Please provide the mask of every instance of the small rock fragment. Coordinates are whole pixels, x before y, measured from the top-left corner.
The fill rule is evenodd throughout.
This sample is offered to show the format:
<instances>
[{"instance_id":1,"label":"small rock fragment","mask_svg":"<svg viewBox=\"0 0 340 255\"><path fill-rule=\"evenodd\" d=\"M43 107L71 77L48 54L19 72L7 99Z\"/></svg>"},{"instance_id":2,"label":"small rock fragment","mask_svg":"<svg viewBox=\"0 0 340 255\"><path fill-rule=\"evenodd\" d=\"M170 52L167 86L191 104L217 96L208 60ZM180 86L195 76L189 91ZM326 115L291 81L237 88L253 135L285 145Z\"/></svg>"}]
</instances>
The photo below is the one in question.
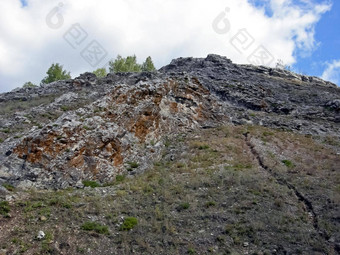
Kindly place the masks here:
<instances>
[{"instance_id":1,"label":"small rock fragment","mask_svg":"<svg viewBox=\"0 0 340 255\"><path fill-rule=\"evenodd\" d=\"M41 240L45 238L45 233L43 231L39 231L37 237L38 240Z\"/></svg>"}]
</instances>

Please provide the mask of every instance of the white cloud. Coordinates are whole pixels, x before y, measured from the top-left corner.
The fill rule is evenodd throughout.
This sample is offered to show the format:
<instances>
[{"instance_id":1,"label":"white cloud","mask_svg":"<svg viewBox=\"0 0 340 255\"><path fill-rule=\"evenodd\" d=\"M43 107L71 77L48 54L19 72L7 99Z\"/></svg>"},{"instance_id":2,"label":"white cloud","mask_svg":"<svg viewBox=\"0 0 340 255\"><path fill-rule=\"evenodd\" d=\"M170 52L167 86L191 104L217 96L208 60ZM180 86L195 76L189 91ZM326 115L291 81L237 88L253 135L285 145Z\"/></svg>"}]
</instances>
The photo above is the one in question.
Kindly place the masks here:
<instances>
[{"instance_id":1,"label":"white cloud","mask_svg":"<svg viewBox=\"0 0 340 255\"><path fill-rule=\"evenodd\" d=\"M334 60L334 61L330 63L326 63L327 66L322 75L322 79L333 82L334 83L338 85L340 85L340 60Z\"/></svg>"},{"instance_id":2,"label":"white cloud","mask_svg":"<svg viewBox=\"0 0 340 255\"><path fill-rule=\"evenodd\" d=\"M96 68L91 67L80 55L81 50L95 38L110 54L100 63L99 67L119 53L124 56L135 53L141 62L150 54L158 68L168 63L171 59L182 56L204 57L210 53L225 55L237 63L248 63L247 57L259 46L263 45L274 57L273 65L277 59L282 59L286 64L291 65L296 61L296 52L305 53L311 52L317 45L314 39L314 27L320 18L331 6L327 4L316 4L311 0L302 0L303 4L294 4L292 0L267 0L267 7L272 9L273 15L269 17L265 14L265 8L256 7L245 0L213 0L209 1L197 0L99 0L95 2L91 0L27 0L27 5L23 9L19 0L0 0L0 92L6 91L22 85L26 81L39 83L49 66L54 62L59 62L75 76L84 71L91 71ZM75 23L79 23L88 34L88 38L77 49L73 49L63 38L63 34ZM241 28L245 28L254 39L254 43L248 48L240 53L230 44L230 40ZM59 29L52 29L47 26L45 19L49 12L61 2L64 4L59 10L65 21ZM231 23L229 33L219 34L214 31L212 23L219 14L224 11L228 6L229 10L224 17Z\"/></svg>"}]
</instances>

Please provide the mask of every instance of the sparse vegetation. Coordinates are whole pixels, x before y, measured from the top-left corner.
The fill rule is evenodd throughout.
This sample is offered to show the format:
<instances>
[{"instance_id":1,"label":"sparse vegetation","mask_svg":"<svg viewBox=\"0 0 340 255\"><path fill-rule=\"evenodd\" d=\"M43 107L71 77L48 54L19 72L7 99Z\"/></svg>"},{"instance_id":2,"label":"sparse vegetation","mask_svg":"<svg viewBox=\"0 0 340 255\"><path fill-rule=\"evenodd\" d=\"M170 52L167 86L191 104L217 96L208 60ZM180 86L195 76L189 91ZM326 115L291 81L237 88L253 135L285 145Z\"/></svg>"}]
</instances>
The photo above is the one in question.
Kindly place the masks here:
<instances>
[{"instance_id":1,"label":"sparse vegetation","mask_svg":"<svg viewBox=\"0 0 340 255\"><path fill-rule=\"evenodd\" d=\"M14 101L4 102L0 102L0 114L2 115L9 114L9 115L19 111L23 111L40 105L45 105L54 101L54 99L59 95L50 95L48 96L41 96L37 98L33 98L29 100L25 101L13 100Z\"/></svg>"},{"instance_id":2,"label":"sparse vegetation","mask_svg":"<svg viewBox=\"0 0 340 255\"><path fill-rule=\"evenodd\" d=\"M71 108L69 106L65 105L64 105L60 107L61 110L65 112L71 110Z\"/></svg>"},{"instance_id":3,"label":"sparse vegetation","mask_svg":"<svg viewBox=\"0 0 340 255\"><path fill-rule=\"evenodd\" d=\"M307 252L315 248L327 254L328 250L315 230L305 209L287 186L280 184L265 170L260 168L247 145L243 135L245 131L244 127L223 127L216 129L210 129L191 134L184 139L168 137L168 147L164 147L163 157L150 168L141 174L126 178L128 173L117 175L111 184L99 189L70 189L56 192L52 191L37 192L33 190L28 193L28 197L11 205L11 210L16 212L15 218L20 224L20 228L16 231L4 228L6 232L0 234L0 242L6 244L8 251L21 248L32 254L52 253L56 243L62 243L68 238L77 240L60 249L68 253L79 253L95 248L97 253L123 254L134 248L136 254L156 254L166 249L168 254L205 253L234 252L247 243L251 249L262 251L270 251L275 248L273 244L279 243L293 251ZM319 171L310 175L304 161L297 159L291 150L284 149L278 153L279 148L290 148L287 143L296 143L309 153L304 154L300 150L298 155L307 155L311 157L323 157L322 166L326 165L330 170L336 166L327 159L332 155L314 143L311 137L299 136L287 132L271 130L261 127L245 129L254 140L260 140L264 137L274 137L264 147L262 157L275 173L312 198L320 196L320 183L316 180L326 171ZM319 222L321 229L325 229L331 236L338 231L331 223L326 212ZM290 178L280 157L288 159L301 170L293 175L300 178ZM27 246L40 229L51 234L50 241L43 240L37 245ZM335 195L339 188L328 176L321 179ZM169 153L180 153L186 151L179 160L168 160ZM314 160L312 169L321 169L319 161ZM74 226L78 226L81 232L74 231ZM203 145L208 145L208 149L199 149ZM276 138L280 141L279 146L275 144ZM290 213L293 205L295 209L294 214ZM323 203L319 199L312 203ZM270 157L268 150L275 156ZM5 226L10 223L4 221Z\"/></svg>"},{"instance_id":4,"label":"sparse vegetation","mask_svg":"<svg viewBox=\"0 0 340 255\"><path fill-rule=\"evenodd\" d=\"M125 177L124 175L117 175L116 177L116 181L119 182L120 182L124 181Z\"/></svg>"}]
</instances>

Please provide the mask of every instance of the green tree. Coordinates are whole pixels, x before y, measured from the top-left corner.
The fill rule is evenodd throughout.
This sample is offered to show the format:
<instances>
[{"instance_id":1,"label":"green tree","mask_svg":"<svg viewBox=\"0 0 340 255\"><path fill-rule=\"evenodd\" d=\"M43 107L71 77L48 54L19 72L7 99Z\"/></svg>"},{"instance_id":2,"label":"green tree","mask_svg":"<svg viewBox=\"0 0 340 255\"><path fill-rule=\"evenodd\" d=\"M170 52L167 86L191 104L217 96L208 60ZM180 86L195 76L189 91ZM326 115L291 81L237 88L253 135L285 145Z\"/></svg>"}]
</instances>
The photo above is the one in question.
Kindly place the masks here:
<instances>
[{"instance_id":1,"label":"green tree","mask_svg":"<svg viewBox=\"0 0 340 255\"><path fill-rule=\"evenodd\" d=\"M29 81L30 82L26 82L23 86L23 88L33 88L38 86L36 85Z\"/></svg>"},{"instance_id":2,"label":"green tree","mask_svg":"<svg viewBox=\"0 0 340 255\"><path fill-rule=\"evenodd\" d=\"M109 66L110 72L141 72L142 69L140 64L137 63L137 59L135 55L124 58L119 55L118 55L115 61L110 61Z\"/></svg>"},{"instance_id":3,"label":"green tree","mask_svg":"<svg viewBox=\"0 0 340 255\"><path fill-rule=\"evenodd\" d=\"M142 71L148 72L152 72L156 70L156 69L150 56L148 57L147 57L145 61L142 65Z\"/></svg>"},{"instance_id":4,"label":"green tree","mask_svg":"<svg viewBox=\"0 0 340 255\"><path fill-rule=\"evenodd\" d=\"M125 61L125 65L129 73L130 72L141 72L141 65L137 63L137 59L135 55L131 56L128 56Z\"/></svg>"},{"instance_id":5,"label":"green tree","mask_svg":"<svg viewBox=\"0 0 340 255\"><path fill-rule=\"evenodd\" d=\"M107 73L106 68L99 68L96 70L92 72L99 78L103 78L106 77Z\"/></svg>"},{"instance_id":6,"label":"green tree","mask_svg":"<svg viewBox=\"0 0 340 255\"><path fill-rule=\"evenodd\" d=\"M68 72L65 70L63 70L63 66L57 63L56 64L52 64L51 66L46 73L47 73L47 76L40 82L43 84L47 84L55 81L69 79L71 78L70 72Z\"/></svg>"}]
</instances>

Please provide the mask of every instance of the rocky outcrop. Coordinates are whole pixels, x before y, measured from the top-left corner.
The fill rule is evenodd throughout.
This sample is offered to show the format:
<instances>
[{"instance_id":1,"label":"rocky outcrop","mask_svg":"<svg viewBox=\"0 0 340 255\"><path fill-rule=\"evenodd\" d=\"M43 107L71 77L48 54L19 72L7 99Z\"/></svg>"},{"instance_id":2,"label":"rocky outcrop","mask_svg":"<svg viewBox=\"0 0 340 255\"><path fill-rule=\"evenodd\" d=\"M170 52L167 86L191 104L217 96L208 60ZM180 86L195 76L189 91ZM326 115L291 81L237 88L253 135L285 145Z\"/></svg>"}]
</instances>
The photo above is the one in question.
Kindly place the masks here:
<instances>
[{"instance_id":1,"label":"rocky outcrop","mask_svg":"<svg viewBox=\"0 0 340 255\"><path fill-rule=\"evenodd\" d=\"M340 91L336 85L314 77L307 77L283 70L245 65L235 65L227 58L210 54L206 59L180 58L175 60L155 73L125 73L109 74L106 78L98 79L94 74L86 73L72 80L61 81L34 88L24 88L0 95L1 116L0 125L2 143L0 147L0 182L22 187L54 188L81 187L82 181L92 179L104 183L112 181L116 175L126 171L132 174L144 171L160 156L161 150L172 136L190 130L218 126L224 124L253 124L289 130L305 134L325 136L330 135L338 137L340 132L340 117L339 113Z\"/></svg>"}]
</instances>

